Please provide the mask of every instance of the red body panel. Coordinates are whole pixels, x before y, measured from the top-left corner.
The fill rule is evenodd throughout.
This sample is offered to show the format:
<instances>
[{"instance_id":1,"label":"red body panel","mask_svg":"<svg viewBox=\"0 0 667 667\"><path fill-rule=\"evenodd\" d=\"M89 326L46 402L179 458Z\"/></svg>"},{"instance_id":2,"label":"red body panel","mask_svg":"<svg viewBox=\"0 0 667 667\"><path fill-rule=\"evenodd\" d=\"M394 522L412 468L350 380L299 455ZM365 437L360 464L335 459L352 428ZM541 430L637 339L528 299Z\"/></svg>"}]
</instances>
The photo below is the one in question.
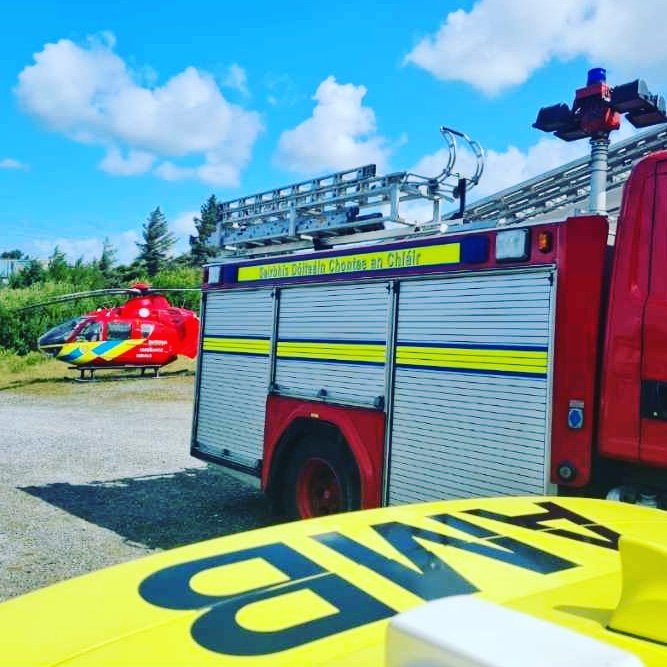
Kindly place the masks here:
<instances>
[{"instance_id":1,"label":"red body panel","mask_svg":"<svg viewBox=\"0 0 667 667\"><path fill-rule=\"evenodd\" d=\"M655 188L651 266L651 273L649 283L649 292L644 315L644 323L641 380L667 382L667 224L667 160L656 164ZM641 423L640 460L645 463L660 466L667 466L667 420L643 417Z\"/></svg>"},{"instance_id":2,"label":"red body panel","mask_svg":"<svg viewBox=\"0 0 667 667\"><path fill-rule=\"evenodd\" d=\"M381 503L385 421L385 414L379 410L343 406L270 395L267 399L264 456L262 471L262 489L267 487L273 456L281 436L293 421L300 418L316 419L336 425L346 440L357 462L361 481L361 494L362 508L379 507Z\"/></svg>"},{"instance_id":3,"label":"red body panel","mask_svg":"<svg viewBox=\"0 0 667 667\"><path fill-rule=\"evenodd\" d=\"M557 279L555 339L553 350L554 380L552 405L544 407L552 412L551 477L554 482L563 483L557 476L557 468L564 462L576 467L577 475L569 484L581 487L589 482L595 431L596 393L599 359L598 350L601 316L605 254L608 226L606 218L598 216L587 216L532 227L528 261L515 266L554 264L558 267ZM364 507L373 507L380 503L382 482L384 430L384 415L374 410L335 406L298 399L270 396L267 403L263 479L263 487L267 486L272 456L281 435L294 419L318 414L320 419L336 424L344 434L358 463L362 477ZM580 429L568 427L568 414L571 400L584 404L584 423ZM552 235L551 248L545 251L538 250L538 237L543 231ZM494 256L495 232L487 232L490 242L490 258ZM491 259L479 268L489 268Z\"/></svg>"},{"instance_id":4,"label":"red body panel","mask_svg":"<svg viewBox=\"0 0 667 667\"><path fill-rule=\"evenodd\" d=\"M556 307L556 321L553 364L554 363L552 426L551 476L553 482L562 483L556 473L560 464L567 463L573 465L577 472L570 485L581 486L589 482L594 434L594 417L596 409L596 387L601 301L608 225L606 218L596 216L572 218L557 227L558 264ZM568 413L571 401L583 403L584 420L582 428L574 429L568 426Z\"/></svg>"},{"instance_id":5,"label":"red body panel","mask_svg":"<svg viewBox=\"0 0 667 667\"><path fill-rule=\"evenodd\" d=\"M610 285L601 388L599 450L602 455L632 461L639 461L641 432L640 403L642 371L642 353L645 346L644 373L650 375L664 365L665 323L658 320L662 307L657 291L656 300L647 310L652 271L654 281L664 280L665 271L664 254L665 219L664 214L654 233L654 209L656 201L656 170L661 161L667 160L667 152L663 151L652 155L638 163L624 188L623 203L618 223L613 271ZM666 463L665 450L648 444L656 437L652 432L654 424L646 424L648 461ZM654 254L654 242L663 247ZM648 327L645 336L643 329L646 317Z\"/></svg>"}]
</instances>

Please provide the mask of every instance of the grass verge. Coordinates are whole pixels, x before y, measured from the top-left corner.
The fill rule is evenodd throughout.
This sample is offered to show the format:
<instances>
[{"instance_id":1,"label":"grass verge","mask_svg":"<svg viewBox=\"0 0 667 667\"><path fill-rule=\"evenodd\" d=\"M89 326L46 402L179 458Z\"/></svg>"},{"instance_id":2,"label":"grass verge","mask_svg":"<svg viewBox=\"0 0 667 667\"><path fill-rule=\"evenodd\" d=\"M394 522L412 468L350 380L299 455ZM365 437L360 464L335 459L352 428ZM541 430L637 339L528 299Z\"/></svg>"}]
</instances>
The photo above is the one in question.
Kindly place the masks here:
<instances>
[{"instance_id":1,"label":"grass verge","mask_svg":"<svg viewBox=\"0 0 667 667\"><path fill-rule=\"evenodd\" d=\"M69 369L65 364L39 352L34 352L20 356L6 350L0 350L0 391L13 390L24 390L45 395L62 393L64 387L73 386L80 386L85 383L78 382L79 371ZM170 378L190 385L194 375L195 361L184 358L179 359L160 370L161 378ZM139 378L140 372L136 370L104 370L96 372L94 385L104 385L117 381L131 381Z\"/></svg>"}]
</instances>

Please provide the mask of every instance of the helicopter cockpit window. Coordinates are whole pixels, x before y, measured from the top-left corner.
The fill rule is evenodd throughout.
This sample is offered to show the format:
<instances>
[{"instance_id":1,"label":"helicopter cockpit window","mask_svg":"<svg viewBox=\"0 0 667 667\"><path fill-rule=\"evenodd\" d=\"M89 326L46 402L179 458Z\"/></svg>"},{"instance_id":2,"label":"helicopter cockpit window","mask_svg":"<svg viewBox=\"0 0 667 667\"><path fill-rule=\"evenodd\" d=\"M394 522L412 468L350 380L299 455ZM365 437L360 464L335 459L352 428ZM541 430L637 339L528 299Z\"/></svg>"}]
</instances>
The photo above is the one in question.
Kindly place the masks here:
<instances>
[{"instance_id":1,"label":"helicopter cockpit window","mask_svg":"<svg viewBox=\"0 0 667 667\"><path fill-rule=\"evenodd\" d=\"M142 323L140 326L140 335L142 338L146 338L150 336L154 330L155 326L153 324L147 323Z\"/></svg>"},{"instance_id":2,"label":"helicopter cockpit window","mask_svg":"<svg viewBox=\"0 0 667 667\"><path fill-rule=\"evenodd\" d=\"M109 340L122 340L129 339L131 334L131 324L122 322L108 322L107 336Z\"/></svg>"},{"instance_id":3,"label":"helicopter cockpit window","mask_svg":"<svg viewBox=\"0 0 667 667\"><path fill-rule=\"evenodd\" d=\"M101 324L98 322L91 322L85 326L78 335L78 340L93 341L99 341L101 338Z\"/></svg>"},{"instance_id":4,"label":"helicopter cockpit window","mask_svg":"<svg viewBox=\"0 0 667 667\"><path fill-rule=\"evenodd\" d=\"M67 340L82 320L82 318L78 317L68 320L52 328L39 338L38 344L43 345L61 343Z\"/></svg>"}]
</instances>

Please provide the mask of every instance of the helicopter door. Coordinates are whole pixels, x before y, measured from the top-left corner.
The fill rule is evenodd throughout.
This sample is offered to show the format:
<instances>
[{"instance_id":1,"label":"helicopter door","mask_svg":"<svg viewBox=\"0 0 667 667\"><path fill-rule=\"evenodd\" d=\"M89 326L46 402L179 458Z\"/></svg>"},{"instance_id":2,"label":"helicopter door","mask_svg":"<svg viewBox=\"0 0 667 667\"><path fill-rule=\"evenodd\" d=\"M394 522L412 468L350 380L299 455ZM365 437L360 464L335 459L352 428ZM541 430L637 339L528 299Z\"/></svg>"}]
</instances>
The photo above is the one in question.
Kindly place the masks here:
<instances>
[{"instance_id":1,"label":"helicopter door","mask_svg":"<svg viewBox=\"0 0 667 667\"><path fill-rule=\"evenodd\" d=\"M96 342L102 340L102 323L95 320L93 320L84 326L77 336L77 340L88 342Z\"/></svg>"},{"instance_id":2,"label":"helicopter door","mask_svg":"<svg viewBox=\"0 0 667 667\"><path fill-rule=\"evenodd\" d=\"M131 323L122 321L110 321L107 326L107 336L108 340L115 340L117 341L131 339Z\"/></svg>"}]
</instances>

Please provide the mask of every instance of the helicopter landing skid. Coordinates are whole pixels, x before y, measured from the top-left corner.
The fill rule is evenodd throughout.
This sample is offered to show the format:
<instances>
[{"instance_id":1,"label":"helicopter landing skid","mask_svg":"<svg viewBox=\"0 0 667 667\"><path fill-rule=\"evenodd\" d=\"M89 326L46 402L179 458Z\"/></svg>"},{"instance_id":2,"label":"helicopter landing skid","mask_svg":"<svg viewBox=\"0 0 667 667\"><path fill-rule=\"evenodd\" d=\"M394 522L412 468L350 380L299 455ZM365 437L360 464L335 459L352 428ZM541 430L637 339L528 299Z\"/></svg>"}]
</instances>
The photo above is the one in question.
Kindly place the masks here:
<instances>
[{"instance_id":1,"label":"helicopter landing skid","mask_svg":"<svg viewBox=\"0 0 667 667\"><path fill-rule=\"evenodd\" d=\"M148 376L152 379L156 379L160 377L159 372L161 366L146 366L126 365L124 366L90 366L83 368L76 366L69 366L69 370L78 370L80 374L79 378L75 378L75 381L80 382L88 382L95 381L95 371L100 370L140 370L141 372L139 376L132 376L135 377L142 378L147 377L146 371L152 371L152 375ZM131 376L122 376L128 378ZM85 376L87 372L89 376Z\"/></svg>"}]
</instances>

